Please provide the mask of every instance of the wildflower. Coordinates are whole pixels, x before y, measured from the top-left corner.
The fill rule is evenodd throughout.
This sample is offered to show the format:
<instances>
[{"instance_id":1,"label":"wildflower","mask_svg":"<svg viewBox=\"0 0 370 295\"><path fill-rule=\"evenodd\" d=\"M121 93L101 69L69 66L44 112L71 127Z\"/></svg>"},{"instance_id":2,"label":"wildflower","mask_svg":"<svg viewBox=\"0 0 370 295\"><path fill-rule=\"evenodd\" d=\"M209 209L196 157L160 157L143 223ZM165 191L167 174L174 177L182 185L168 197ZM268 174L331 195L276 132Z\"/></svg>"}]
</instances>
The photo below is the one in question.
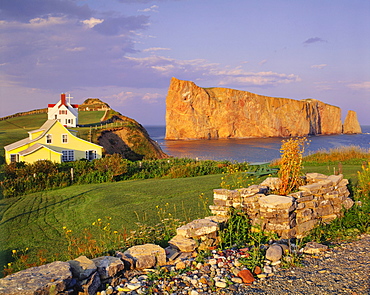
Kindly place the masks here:
<instances>
[{"instance_id":1,"label":"wildflower","mask_svg":"<svg viewBox=\"0 0 370 295\"><path fill-rule=\"evenodd\" d=\"M15 254L17 253L17 250L12 250L12 253Z\"/></svg>"},{"instance_id":2,"label":"wildflower","mask_svg":"<svg viewBox=\"0 0 370 295\"><path fill-rule=\"evenodd\" d=\"M100 222L102 220L100 218L96 221Z\"/></svg>"},{"instance_id":3,"label":"wildflower","mask_svg":"<svg viewBox=\"0 0 370 295\"><path fill-rule=\"evenodd\" d=\"M118 234L118 231L115 231L112 233L117 234Z\"/></svg>"},{"instance_id":4,"label":"wildflower","mask_svg":"<svg viewBox=\"0 0 370 295\"><path fill-rule=\"evenodd\" d=\"M92 225L95 226L96 222L93 222Z\"/></svg>"},{"instance_id":5,"label":"wildflower","mask_svg":"<svg viewBox=\"0 0 370 295\"><path fill-rule=\"evenodd\" d=\"M66 230L67 227L65 226L63 226L63 230Z\"/></svg>"}]
</instances>

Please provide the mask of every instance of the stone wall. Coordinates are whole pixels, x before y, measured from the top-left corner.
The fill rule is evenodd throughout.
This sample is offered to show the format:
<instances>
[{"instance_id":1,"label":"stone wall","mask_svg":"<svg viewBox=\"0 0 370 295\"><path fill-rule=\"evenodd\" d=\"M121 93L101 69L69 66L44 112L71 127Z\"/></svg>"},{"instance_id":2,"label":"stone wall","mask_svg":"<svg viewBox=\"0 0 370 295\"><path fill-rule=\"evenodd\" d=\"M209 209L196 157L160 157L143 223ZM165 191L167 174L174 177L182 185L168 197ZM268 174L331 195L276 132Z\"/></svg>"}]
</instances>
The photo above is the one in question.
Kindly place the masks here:
<instances>
[{"instance_id":1,"label":"stone wall","mask_svg":"<svg viewBox=\"0 0 370 295\"><path fill-rule=\"evenodd\" d=\"M320 222L327 223L340 216L343 208L349 209L354 203L349 197L350 194L347 188L348 180L343 178L343 174L327 176L317 173L307 173L306 178L307 184L303 186L299 187L299 191L285 196L274 195L269 193L277 188L279 184L279 178L268 178L259 185L253 185L249 187L235 190L219 189L214 189L214 205L210 206L212 213L217 216L228 217L231 208L241 208L249 217L254 225L259 224L263 230L276 232L281 238L304 237L308 231L312 229Z\"/></svg>"}]
</instances>

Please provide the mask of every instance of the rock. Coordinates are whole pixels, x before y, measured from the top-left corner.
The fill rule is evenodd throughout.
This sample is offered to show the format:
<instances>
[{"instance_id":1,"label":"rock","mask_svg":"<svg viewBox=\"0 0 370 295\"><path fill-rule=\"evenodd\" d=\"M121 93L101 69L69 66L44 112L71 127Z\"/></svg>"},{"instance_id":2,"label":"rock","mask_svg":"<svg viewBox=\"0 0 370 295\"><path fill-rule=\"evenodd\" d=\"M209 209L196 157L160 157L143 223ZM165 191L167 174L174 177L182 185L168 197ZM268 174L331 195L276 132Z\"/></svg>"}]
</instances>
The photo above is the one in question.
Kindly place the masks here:
<instances>
[{"instance_id":1,"label":"rock","mask_svg":"<svg viewBox=\"0 0 370 295\"><path fill-rule=\"evenodd\" d=\"M353 206L354 202L351 198L346 198L343 202L343 206L346 207L344 208L348 210L349 209Z\"/></svg>"},{"instance_id":2,"label":"rock","mask_svg":"<svg viewBox=\"0 0 370 295\"><path fill-rule=\"evenodd\" d=\"M120 258L115 257L111 256L103 256L96 258L92 259L96 266L101 279L104 280L114 276L121 271L125 269L124 263L122 262Z\"/></svg>"},{"instance_id":3,"label":"rock","mask_svg":"<svg viewBox=\"0 0 370 295\"><path fill-rule=\"evenodd\" d=\"M254 271L253 269L253 273L257 275L262 273L262 271L260 267L259 266L255 266Z\"/></svg>"},{"instance_id":4,"label":"rock","mask_svg":"<svg viewBox=\"0 0 370 295\"><path fill-rule=\"evenodd\" d=\"M135 268L135 262L133 258L127 256L121 252L119 251L116 252L116 257L120 258L124 264L125 270L131 270Z\"/></svg>"},{"instance_id":5,"label":"rock","mask_svg":"<svg viewBox=\"0 0 370 295\"><path fill-rule=\"evenodd\" d=\"M343 126L343 133L346 134L351 134L362 133L362 130L360 125L358 121L357 114L355 111L349 110L345 119Z\"/></svg>"},{"instance_id":6,"label":"rock","mask_svg":"<svg viewBox=\"0 0 370 295\"><path fill-rule=\"evenodd\" d=\"M188 238L183 237L185 236L180 235L176 235L168 242L171 246L183 252L192 252L196 249L197 245L197 243L195 240Z\"/></svg>"},{"instance_id":7,"label":"rock","mask_svg":"<svg viewBox=\"0 0 370 295\"><path fill-rule=\"evenodd\" d=\"M314 242L308 242L303 249L302 248L303 253L310 254L317 254L321 252L323 252L328 250L328 246L324 245Z\"/></svg>"},{"instance_id":8,"label":"rock","mask_svg":"<svg viewBox=\"0 0 370 295\"><path fill-rule=\"evenodd\" d=\"M277 190L279 188L281 181L278 177L268 177L259 185L264 186L266 186L272 190Z\"/></svg>"},{"instance_id":9,"label":"rock","mask_svg":"<svg viewBox=\"0 0 370 295\"><path fill-rule=\"evenodd\" d=\"M72 275L80 280L82 280L88 278L91 274L97 270L97 268L94 262L86 257L87 256L79 256L79 257L73 260L68 261L71 267Z\"/></svg>"},{"instance_id":10,"label":"rock","mask_svg":"<svg viewBox=\"0 0 370 295\"><path fill-rule=\"evenodd\" d=\"M217 223L211 220L207 219L197 219L193 221L178 228L177 229L177 234L186 238L195 238L206 235L210 234L215 233L218 231L219 227Z\"/></svg>"},{"instance_id":11,"label":"rock","mask_svg":"<svg viewBox=\"0 0 370 295\"><path fill-rule=\"evenodd\" d=\"M177 271L178 270L185 269L186 268L186 264L182 261L181 261L177 263L176 263L175 267Z\"/></svg>"},{"instance_id":12,"label":"rock","mask_svg":"<svg viewBox=\"0 0 370 295\"><path fill-rule=\"evenodd\" d=\"M238 277L235 277L231 278L231 281L234 283L238 283L239 284L243 283L243 282L242 278Z\"/></svg>"},{"instance_id":13,"label":"rock","mask_svg":"<svg viewBox=\"0 0 370 295\"><path fill-rule=\"evenodd\" d=\"M216 287L221 288L226 288L227 287L227 283L222 281L216 281L215 284Z\"/></svg>"},{"instance_id":14,"label":"rock","mask_svg":"<svg viewBox=\"0 0 370 295\"><path fill-rule=\"evenodd\" d=\"M0 279L0 294L9 295L23 295L46 294L54 294L65 291L72 287L73 281L69 263L67 262L56 261L42 266L29 268L7 276L4 278Z\"/></svg>"},{"instance_id":15,"label":"rock","mask_svg":"<svg viewBox=\"0 0 370 295\"><path fill-rule=\"evenodd\" d=\"M274 210L289 209L293 204L294 198L286 196L274 195L269 195L267 196L263 196L258 199L258 203L260 204L261 208L265 208L270 211L270 210Z\"/></svg>"},{"instance_id":16,"label":"rock","mask_svg":"<svg viewBox=\"0 0 370 295\"><path fill-rule=\"evenodd\" d=\"M253 274L247 269L243 269L245 270L241 270L238 274L238 278L239 276L243 281L243 283L248 284L249 284L253 283L255 279L254 280Z\"/></svg>"},{"instance_id":17,"label":"rock","mask_svg":"<svg viewBox=\"0 0 370 295\"><path fill-rule=\"evenodd\" d=\"M150 268L154 266L161 266L166 264L166 254L164 249L157 245L153 244L146 244L134 246L126 250L124 253L126 256L134 258L136 264L136 268L142 269L146 268Z\"/></svg>"},{"instance_id":18,"label":"rock","mask_svg":"<svg viewBox=\"0 0 370 295\"><path fill-rule=\"evenodd\" d=\"M224 88L202 88L189 81L185 81L172 78L168 91L166 102L166 139L206 139L229 138L264 137L304 136L310 134L342 134L341 109L324 103L314 99L296 100L263 96L248 92Z\"/></svg>"},{"instance_id":19,"label":"rock","mask_svg":"<svg viewBox=\"0 0 370 295\"><path fill-rule=\"evenodd\" d=\"M95 295L97 291L101 284L101 282L99 274L96 272L81 286L84 292L84 294L93 295Z\"/></svg>"},{"instance_id":20,"label":"rock","mask_svg":"<svg viewBox=\"0 0 370 295\"><path fill-rule=\"evenodd\" d=\"M278 244L273 244L269 246L266 252L266 254L265 258L273 262L278 261L280 260L283 254L283 250L281 246Z\"/></svg>"}]
</instances>

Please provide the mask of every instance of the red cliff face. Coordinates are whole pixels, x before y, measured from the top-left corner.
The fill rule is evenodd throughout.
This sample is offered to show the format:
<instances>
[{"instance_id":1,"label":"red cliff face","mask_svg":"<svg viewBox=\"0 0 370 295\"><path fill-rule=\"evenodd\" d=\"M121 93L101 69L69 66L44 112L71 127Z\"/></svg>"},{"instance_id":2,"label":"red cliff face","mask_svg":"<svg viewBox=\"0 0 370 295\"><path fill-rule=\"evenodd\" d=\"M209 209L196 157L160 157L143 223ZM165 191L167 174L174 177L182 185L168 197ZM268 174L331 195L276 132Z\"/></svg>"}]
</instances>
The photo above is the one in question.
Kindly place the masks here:
<instances>
[{"instance_id":1,"label":"red cliff face","mask_svg":"<svg viewBox=\"0 0 370 295\"><path fill-rule=\"evenodd\" d=\"M285 98L278 98L263 96L248 92L224 88L202 88L189 81L185 81L172 78L168 92L166 103L166 139L206 139L229 138L268 137L281 137L326 134L338 134L342 132L341 111L339 107L332 106L313 99L308 99L299 101Z\"/></svg>"}]
</instances>

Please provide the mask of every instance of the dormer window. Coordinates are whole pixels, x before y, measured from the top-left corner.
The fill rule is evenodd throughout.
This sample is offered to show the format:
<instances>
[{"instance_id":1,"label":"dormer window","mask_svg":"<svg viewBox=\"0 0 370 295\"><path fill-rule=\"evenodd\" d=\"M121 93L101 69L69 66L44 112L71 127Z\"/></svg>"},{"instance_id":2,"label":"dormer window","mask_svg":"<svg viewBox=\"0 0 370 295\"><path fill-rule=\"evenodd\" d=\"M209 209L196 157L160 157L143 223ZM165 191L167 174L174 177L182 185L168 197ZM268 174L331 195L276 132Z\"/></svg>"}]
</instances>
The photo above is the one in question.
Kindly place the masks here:
<instances>
[{"instance_id":1,"label":"dormer window","mask_svg":"<svg viewBox=\"0 0 370 295\"><path fill-rule=\"evenodd\" d=\"M47 134L46 137L46 142L47 144L51 144L52 142L52 135L51 134Z\"/></svg>"}]
</instances>

